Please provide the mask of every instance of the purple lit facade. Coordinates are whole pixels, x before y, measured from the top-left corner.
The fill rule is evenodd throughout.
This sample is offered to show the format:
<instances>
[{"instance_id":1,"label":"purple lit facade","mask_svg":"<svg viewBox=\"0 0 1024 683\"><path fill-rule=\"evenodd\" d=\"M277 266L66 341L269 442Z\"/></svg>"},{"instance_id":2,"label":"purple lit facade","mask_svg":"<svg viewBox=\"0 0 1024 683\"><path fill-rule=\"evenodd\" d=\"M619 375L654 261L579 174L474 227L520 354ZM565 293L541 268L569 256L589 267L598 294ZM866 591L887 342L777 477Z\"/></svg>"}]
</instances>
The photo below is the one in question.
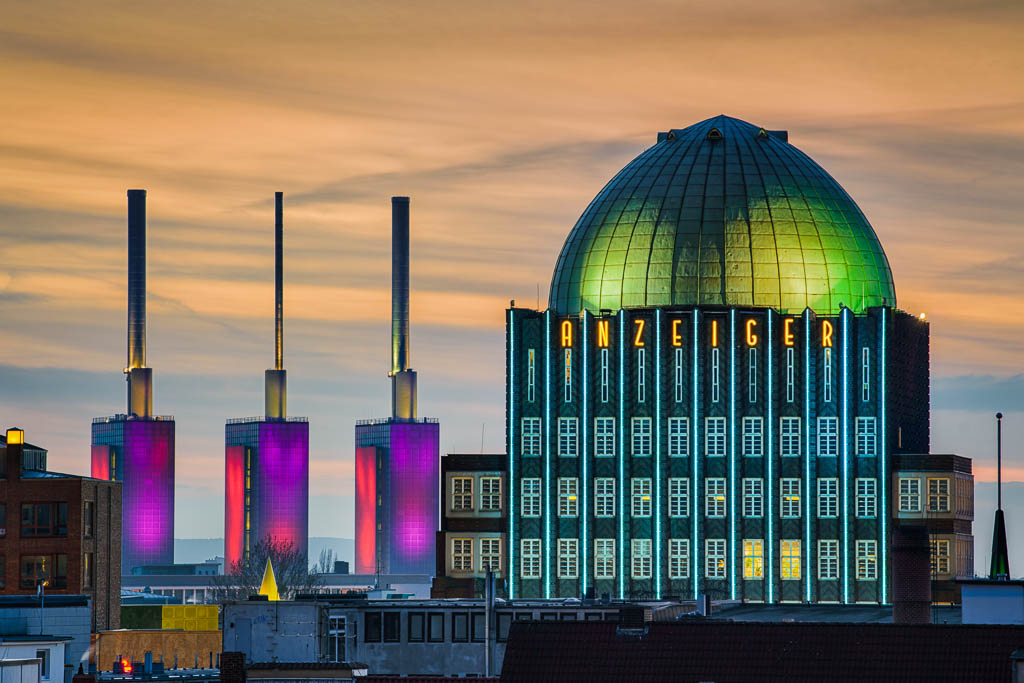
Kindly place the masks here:
<instances>
[{"instance_id":1,"label":"purple lit facade","mask_svg":"<svg viewBox=\"0 0 1024 683\"><path fill-rule=\"evenodd\" d=\"M174 564L174 477L175 423L173 418L141 418L117 415L112 417L96 418L92 425L92 477L123 482L122 507L122 571L129 574L134 567L161 564Z\"/></svg>"},{"instance_id":2,"label":"purple lit facade","mask_svg":"<svg viewBox=\"0 0 1024 683\"><path fill-rule=\"evenodd\" d=\"M357 480L356 567L375 567L380 573L433 575L435 570L435 538L439 525L439 424L431 419L410 420L393 418L360 422L356 427L356 449L374 448L378 463L375 472L375 487L361 487ZM364 518L368 515L373 515L373 521ZM373 553L374 557L364 557L368 553Z\"/></svg>"}]
</instances>

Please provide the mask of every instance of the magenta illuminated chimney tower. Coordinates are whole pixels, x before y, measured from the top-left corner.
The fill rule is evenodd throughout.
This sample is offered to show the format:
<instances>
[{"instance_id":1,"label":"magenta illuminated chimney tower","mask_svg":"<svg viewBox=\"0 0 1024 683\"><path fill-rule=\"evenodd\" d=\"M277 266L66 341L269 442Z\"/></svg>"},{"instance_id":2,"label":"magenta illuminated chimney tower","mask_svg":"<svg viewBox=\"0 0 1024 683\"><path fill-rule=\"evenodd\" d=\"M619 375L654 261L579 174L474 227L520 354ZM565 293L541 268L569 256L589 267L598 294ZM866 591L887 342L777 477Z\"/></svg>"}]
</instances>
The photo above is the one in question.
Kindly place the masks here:
<instances>
[{"instance_id":1,"label":"magenta illuminated chimney tower","mask_svg":"<svg viewBox=\"0 0 1024 683\"><path fill-rule=\"evenodd\" d=\"M153 401L152 388L152 369L146 366L146 189L127 190L128 200L128 285L127 365L124 372L127 376L127 414L151 418Z\"/></svg>"},{"instance_id":2,"label":"magenta illuminated chimney tower","mask_svg":"<svg viewBox=\"0 0 1024 683\"><path fill-rule=\"evenodd\" d=\"M416 373L410 367L409 263L410 259L409 197L392 196L392 369L390 375L392 379L392 417L402 419L415 419L417 407L417 386Z\"/></svg>"},{"instance_id":3,"label":"magenta illuminated chimney tower","mask_svg":"<svg viewBox=\"0 0 1024 683\"><path fill-rule=\"evenodd\" d=\"M287 378L283 363L283 192L275 192L275 364L273 369L265 370L265 415L267 419L284 419L287 413Z\"/></svg>"}]
</instances>

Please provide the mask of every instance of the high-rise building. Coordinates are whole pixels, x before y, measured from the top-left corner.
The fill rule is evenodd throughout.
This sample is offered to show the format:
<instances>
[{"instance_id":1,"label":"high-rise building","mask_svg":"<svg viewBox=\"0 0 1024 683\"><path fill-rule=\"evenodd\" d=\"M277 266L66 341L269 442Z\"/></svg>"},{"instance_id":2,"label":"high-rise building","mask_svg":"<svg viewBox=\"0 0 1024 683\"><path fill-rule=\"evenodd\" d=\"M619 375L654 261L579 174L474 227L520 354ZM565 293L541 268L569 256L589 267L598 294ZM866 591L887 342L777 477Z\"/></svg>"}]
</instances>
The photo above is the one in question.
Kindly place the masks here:
<instances>
[{"instance_id":1,"label":"high-rise building","mask_svg":"<svg viewBox=\"0 0 1024 683\"><path fill-rule=\"evenodd\" d=\"M435 567L435 536L439 522L439 425L436 419L416 418L417 404L416 372L411 369L409 322L409 197L392 197L392 371L392 417L358 421L355 432L356 460L355 558L356 573L375 574L433 574Z\"/></svg>"},{"instance_id":2,"label":"high-rise building","mask_svg":"<svg viewBox=\"0 0 1024 683\"><path fill-rule=\"evenodd\" d=\"M122 570L127 574L136 566L173 563L174 512L175 423L173 417L153 415L152 368L146 366L146 190L128 190L128 362L124 371L127 379L127 413L93 419L92 427L91 472L93 478L122 481Z\"/></svg>"},{"instance_id":3,"label":"high-rise building","mask_svg":"<svg viewBox=\"0 0 1024 683\"><path fill-rule=\"evenodd\" d=\"M278 191L275 195L275 366L265 372L265 416L228 420L226 425L225 478L225 571L229 572L248 560L251 549L263 540L286 545L305 556L308 552L309 425L305 417L287 417L287 381L283 361L283 195Z\"/></svg>"},{"instance_id":4,"label":"high-rise building","mask_svg":"<svg viewBox=\"0 0 1024 683\"><path fill-rule=\"evenodd\" d=\"M788 142L788 135L722 116L666 133L616 175L588 206L567 238L554 271L547 310L511 308L507 311L508 578L512 598L581 596L591 592L619 597L682 596L777 602L890 602L888 548L894 517L893 460L896 453L929 453L929 334L926 320L899 311L888 261L869 222L844 189L816 163Z\"/></svg>"}]
</instances>

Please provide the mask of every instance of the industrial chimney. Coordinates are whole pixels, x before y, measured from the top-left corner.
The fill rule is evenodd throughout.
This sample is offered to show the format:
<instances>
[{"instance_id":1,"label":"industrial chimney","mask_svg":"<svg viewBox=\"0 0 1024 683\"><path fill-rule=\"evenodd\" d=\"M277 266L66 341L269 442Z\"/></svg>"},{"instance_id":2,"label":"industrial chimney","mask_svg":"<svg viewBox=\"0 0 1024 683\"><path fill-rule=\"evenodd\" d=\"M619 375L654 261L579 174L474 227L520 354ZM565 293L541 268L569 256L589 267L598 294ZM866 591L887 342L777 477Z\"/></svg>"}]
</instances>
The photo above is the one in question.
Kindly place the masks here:
<instances>
[{"instance_id":1,"label":"industrial chimney","mask_svg":"<svg viewBox=\"0 0 1024 683\"><path fill-rule=\"evenodd\" d=\"M127 376L127 414L147 418L152 416L152 369L146 366L146 190L133 189L127 191L128 201L128 316L127 335L128 357L125 372Z\"/></svg>"},{"instance_id":2,"label":"industrial chimney","mask_svg":"<svg viewBox=\"0 0 1024 683\"><path fill-rule=\"evenodd\" d=\"M275 192L275 364L273 369L265 370L265 415L267 419L282 419L286 418L287 390L286 370L283 365L283 192Z\"/></svg>"},{"instance_id":3,"label":"industrial chimney","mask_svg":"<svg viewBox=\"0 0 1024 683\"><path fill-rule=\"evenodd\" d=\"M415 419L417 404L417 387L416 373L410 367L409 263L410 257L409 197L392 197L392 369L390 375L392 379L392 417L400 419Z\"/></svg>"}]
</instances>

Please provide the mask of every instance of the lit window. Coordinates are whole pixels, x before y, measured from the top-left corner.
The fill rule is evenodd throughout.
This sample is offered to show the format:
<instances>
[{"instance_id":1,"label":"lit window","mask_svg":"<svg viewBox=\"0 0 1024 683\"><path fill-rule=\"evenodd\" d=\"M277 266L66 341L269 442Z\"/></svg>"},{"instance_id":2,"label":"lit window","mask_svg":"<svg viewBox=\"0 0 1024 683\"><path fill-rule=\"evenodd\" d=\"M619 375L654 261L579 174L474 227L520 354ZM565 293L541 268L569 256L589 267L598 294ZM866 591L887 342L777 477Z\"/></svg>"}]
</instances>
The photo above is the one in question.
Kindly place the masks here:
<instances>
[{"instance_id":1,"label":"lit window","mask_svg":"<svg viewBox=\"0 0 1024 683\"><path fill-rule=\"evenodd\" d=\"M831 348L824 348L824 355L823 380L823 402L832 402L832 382L833 368Z\"/></svg>"},{"instance_id":2,"label":"lit window","mask_svg":"<svg viewBox=\"0 0 1024 683\"><path fill-rule=\"evenodd\" d=\"M609 349L603 347L600 354L600 391L601 401L605 403L609 402L609 378L610 374L609 365Z\"/></svg>"},{"instance_id":3,"label":"lit window","mask_svg":"<svg viewBox=\"0 0 1024 683\"><path fill-rule=\"evenodd\" d=\"M540 478L523 478L521 481L521 513L522 517L536 518L541 516L541 505L540 501L541 483Z\"/></svg>"},{"instance_id":4,"label":"lit window","mask_svg":"<svg viewBox=\"0 0 1024 683\"><path fill-rule=\"evenodd\" d=\"M867 347L863 347L862 352L862 401L866 402L870 400L870 349Z\"/></svg>"},{"instance_id":5,"label":"lit window","mask_svg":"<svg viewBox=\"0 0 1024 683\"><path fill-rule=\"evenodd\" d=\"M856 481L856 516L859 518L872 518L876 516L877 482L875 479L867 478L858 478Z\"/></svg>"},{"instance_id":6,"label":"lit window","mask_svg":"<svg viewBox=\"0 0 1024 683\"><path fill-rule=\"evenodd\" d=\"M856 455L861 456L876 456L876 419L873 417L856 417Z\"/></svg>"},{"instance_id":7,"label":"lit window","mask_svg":"<svg viewBox=\"0 0 1024 683\"><path fill-rule=\"evenodd\" d=\"M743 579L759 579L763 578L763 541L759 539L745 540L743 542Z\"/></svg>"},{"instance_id":8,"label":"lit window","mask_svg":"<svg viewBox=\"0 0 1024 683\"><path fill-rule=\"evenodd\" d=\"M631 517L650 517L652 506L651 494L652 480L649 478L631 478Z\"/></svg>"},{"instance_id":9,"label":"lit window","mask_svg":"<svg viewBox=\"0 0 1024 683\"><path fill-rule=\"evenodd\" d=\"M689 567L690 563L689 550L689 539L669 539L669 579L674 580L685 579L689 578Z\"/></svg>"},{"instance_id":10,"label":"lit window","mask_svg":"<svg viewBox=\"0 0 1024 683\"><path fill-rule=\"evenodd\" d=\"M726 480L723 478L709 478L705 480L705 515L710 518L720 518L725 517L726 511Z\"/></svg>"},{"instance_id":11,"label":"lit window","mask_svg":"<svg viewBox=\"0 0 1024 683\"><path fill-rule=\"evenodd\" d=\"M717 403L720 398L720 354L718 348L712 348L711 353L711 401Z\"/></svg>"},{"instance_id":12,"label":"lit window","mask_svg":"<svg viewBox=\"0 0 1024 683\"><path fill-rule=\"evenodd\" d=\"M801 417L782 417L780 423L780 455L783 457L799 457L801 454Z\"/></svg>"},{"instance_id":13,"label":"lit window","mask_svg":"<svg viewBox=\"0 0 1024 683\"><path fill-rule=\"evenodd\" d=\"M942 539L930 538L930 547L931 572L933 576L943 575L947 575L951 573L950 566L950 540Z\"/></svg>"},{"instance_id":14,"label":"lit window","mask_svg":"<svg viewBox=\"0 0 1024 683\"><path fill-rule=\"evenodd\" d=\"M785 371L786 385L786 401L792 403L795 398L795 350L791 347L786 349Z\"/></svg>"},{"instance_id":15,"label":"lit window","mask_svg":"<svg viewBox=\"0 0 1024 683\"><path fill-rule=\"evenodd\" d=\"M709 457L724 457L726 454L726 418L722 417L707 417L705 420L705 455Z\"/></svg>"},{"instance_id":16,"label":"lit window","mask_svg":"<svg viewBox=\"0 0 1024 683\"><path fill-rule=\"evenodd\" d=\"M563 579L573 579L578 578L578 539L560 539L558 541L558 578Z\"/></svg>"},{"instance_id":17,"label":"lit window","mask_svg":"<svg viewBox=\"0 0 1024 683\"><path fill-rule=\"evenodd\" d=\"M471 572L473 568L472 538L452 538L452 572Z\"/></svg>"},{"instance_id":18,"label":"lit window","mask_svg":"<svg viewBox=\"0 0 1024 683\"><path fill-rule=\"evenodd\" d=\"M538 579L541 575L541 539L521 539L521 578L526 579Z\"/></svg>"},{"instance_id":19,"label":"lit window","mask_svg":"<svg viewBox=\"0 0 1024 683\"><path fill-rule=\"evenodd\" d=\"M611 579L615 577L615 539L600 539L595 539L595 579Z\"/></svg>"},{"instance_id":20,"label":"lit window","mask_svg":"<svg viewBox=\"0 0 1024 683\"><path fill-rule=\"evenodd\" d=\"M818 479L818 518L833 518L838 516L838 480L835 478Z\"/></svg>"},{"instance_id":21,"label":"lit window","mask_svg":"<svg viewBox=\"0 0 1024 683\"><path fill-rule=\"evenodd\" d=\"M650 579L652 575L652 543L651 539L631 539L631 577L634 579Z\"/></svg>"},{"instance_id":22,"label":"lit window","mask_svg":"<svg viewBox=\"0 0 1024 683\"><path fill-rule=\"evenodd\" d=\"M781 540L781 578L784 580L799 580L801 577L801 540Z\"/></svg>"},{"instance_id":23,"label":"lit window","mask_svg":"<svg viewBox=\"0 0 1024 683\"><path fill-rule=\"evenodd\" d=\"M488 568L495 573L500 572L501 562L501 540L498 538L481 538L479 542L480 550L480 572L485 574Z\"/></svg>"},{"instance_id":24,"label":"lit window","mask_svg":"<svg viewBox=\"0 0 1024 683\"><path fill-rule=\"evenodd\" d=\"M684 377L684 354L682 348L675 348L674 371L674 388L675 402L679 403L684 400L684 390L685 386Z\"/></svg>"},{"instance_id":25,"label":"lit window","mask_svg":"<svg viewBox=\"0 0 1024 683\"><path fill-rule=\"evenodd\" d=\"M615 453L615 417L599 417L595 419L595 457L614 457Z\"/></svg>"},{"instance_id":26,"label":"lit window","mask_svg":"<svg viewBox=\"0 0 1024 683\"><path fill-rule=\"evenodd\" d=\"M748 352L748 398L750 403L756 403L757 391L757 349L752 347Z\"/></svg>"},{"instance_id":27,"label":"lit window","mask_svg":"<svg viewBox=\"0 0 1024 683\"><path fill-rule=\"evenodd\" d=\"M481 495L480 498L480 510L483 512L493 512L501 510L501 477L481 477L480 482Z\"/></svg>"},{"instance_id":28,"label":"lit window","mask_svg":"<svg viewBox=\"0 0 1024 683\"><path fill-rule=\"evenodd\" d=\"M576 457L578 454L577 446L578 442L578 419L574 417L559 417L558 422L559 452L559 457Z\"/></svg>"},{"instance_id":29,"label":"lit window","mask_svg":"<svg viewBox=\"0 0 1024 683\"><path fill-rule=\"evenodd\" d=\"M567 348L564 352L564 402L572 402L572 350Z\"/></svg>"},{"instance_id":30,"label":"lit window","mask_svg":"<svg viewBox=\"0 0 1024 683\"><path fill-rule=\"evenodd\" d=\"M834 457L838 455L838 422L836 417L818 417L818 455L824 457Z\"/></svg>"},{"instance_id":31,"label":"lit window","mask_svg":"<svg viewBox=\"0 0 1024 683\"><path fill-rule=\"evenodd\" d=\"M535 380L536 376L535 361L535 349L530 348L528 352L527 383L527 398L528 402L535 402Z\"/></svg>"},{"instance_id":32,"label":"lit window","mask_svg":"<svg viewBox=\"0 0 1024 683\"><path fill-rule=\"evenodd\" d=\"M537 417L524 417L522 420L522 456L541 456L541 418Z\"/></svg>"},{"instance_id":33,"label":"lit window","mask_svg":"<svg viewBox=\"0 0 1024 683\"><path fill-rule=\"evenodd\" d=\"M578 517L578 479L564 477L557 480L558 488L558 513L559 517Z\"/></svg>"},{"instance_id":34,"label":"lit window","mask_svg":"<svg viewBox=\"0 0 1024 683\"><path fill-rule=\"evenodd\" d=\"M669 478L668 483L668 493L669 517L686 517L689 513L689 480L686 478Z\"/></svg>"},{"instance_id":35,"label":"lit window","mask_svg":"<svg viewBox=\"0 0 1024 683\"><path fill-rule=\"evenodd\" d=\"M877 541L873 540L856 540L856 576L857 580L875 580L877 575Z\"/></svg>"},{"instance_id":36,"label":"lit window","mask_svg":"<svg viewBox=\"0 0 1024 683\"><path fill-rule=\"evenodd\" d=\"M668 420L668 453L669 457L685 457L689 455L689 429L688 418L684 417L670 417Z\"/></svg>"},{"instance_id":37,"label":"lit window","mask_svg":"<svg viewBox=\"0 0 1024 683\"><path fill-rule=\"evenodd\" d=\"M642 348L637 348L637 402L641 403L645 402L646 388L646 349Z\"/></svg>"},{"instance_id":38,"label":"lit window","mask_svg":"<svg viewBox=\"0 0 1024 683\"><path fill-rule=\"evenodd\" d=\"M651 454L651 418L647 417L634 417L632 420L632 452L634 457L649 457Z\"/></svg>"},{"instance_id":39,"label":"lit window","mask_svg":"<svg viewBox=\"0 0 1024 683\"><path fill-rule=\"evenodd\" d=\"M595 478L595 517L604 518L615 517L616 504L615 499L616 480L613 478Z\"/></svg>"},{"instance_id":40,"label":"lit window","mask_svg":"<svg viewBox=\"0 0 1024 683\"><path fill-rule=\"evenodd\" d=\"M837 580L839 573L839 540L831 539L818 540L818 578L821 580Z\"/></svg>"},{"instance_id":41,"label":"lit window","mask_svg":"<svg viewBox=\"0 0 1024 683\"><path fill-rule=\"evenodd\" d=\"M743 516L751 518L759 518L763 516L763 488L764 484L763 479L757 478L746 478L742 480L743 494Z\"/></svg>"},{"instance_id":42,"label":"lit window","mask_svg":"<svg viewBox=\"0 0 1024 683\"><path fill-rule=\"evenodd\" d=\"M743 455L747 457L759 457L763 455L763 421L761 417L744 417L742 422L743 442Z\"/></svg>"},{"instance_id":43,"label":"lit window","mask_svg":"<svg viewBox=\"0 0 1024 683\"><path fill-rule=\"evenodd\" d=\"M899 478L899 512L920 512L921 508L921 483L919 478Z\"/></svg>"},{"instance_id":44,"label":"lit window","mask_svg":"<svg viewBox=\"0 0 1024 683\"><path fill-rule=\"evenodd\" d=\"M780 490L781 502L780 509L782 518L799 518L801 515L801 487L802 481L798 478L784 478L780 480Z\"/></svg>"},{"instance_id":45,"label":"lit window","mask_svg":"<svg viewBox=\"0 0 1024 683\"><path fill-rule=\"evenodd\" d=\"M451 477L452 495L452 501L451 508L453 512L469 511L473 510L473 477Z\"/></svg>"},{"instance_id":46,"label":"lit window","mask_svg":"<svg viewBox=\"0 0 1024 683\"><path fill-rule=\"evenodd\" d=\"M725 539L705 539L705 574L707 579L726 579L726 543Z\"/></svg>"},{"instance_id":47,"label":"lit window","mask_svg":"<svg viewBox=\"0 0 1024 683\"><path fill-rule=\"evenodd\" d=\"M949 512L950 508L949 478L928 478L928 512Z\"/></svg>"}]
</instances>

